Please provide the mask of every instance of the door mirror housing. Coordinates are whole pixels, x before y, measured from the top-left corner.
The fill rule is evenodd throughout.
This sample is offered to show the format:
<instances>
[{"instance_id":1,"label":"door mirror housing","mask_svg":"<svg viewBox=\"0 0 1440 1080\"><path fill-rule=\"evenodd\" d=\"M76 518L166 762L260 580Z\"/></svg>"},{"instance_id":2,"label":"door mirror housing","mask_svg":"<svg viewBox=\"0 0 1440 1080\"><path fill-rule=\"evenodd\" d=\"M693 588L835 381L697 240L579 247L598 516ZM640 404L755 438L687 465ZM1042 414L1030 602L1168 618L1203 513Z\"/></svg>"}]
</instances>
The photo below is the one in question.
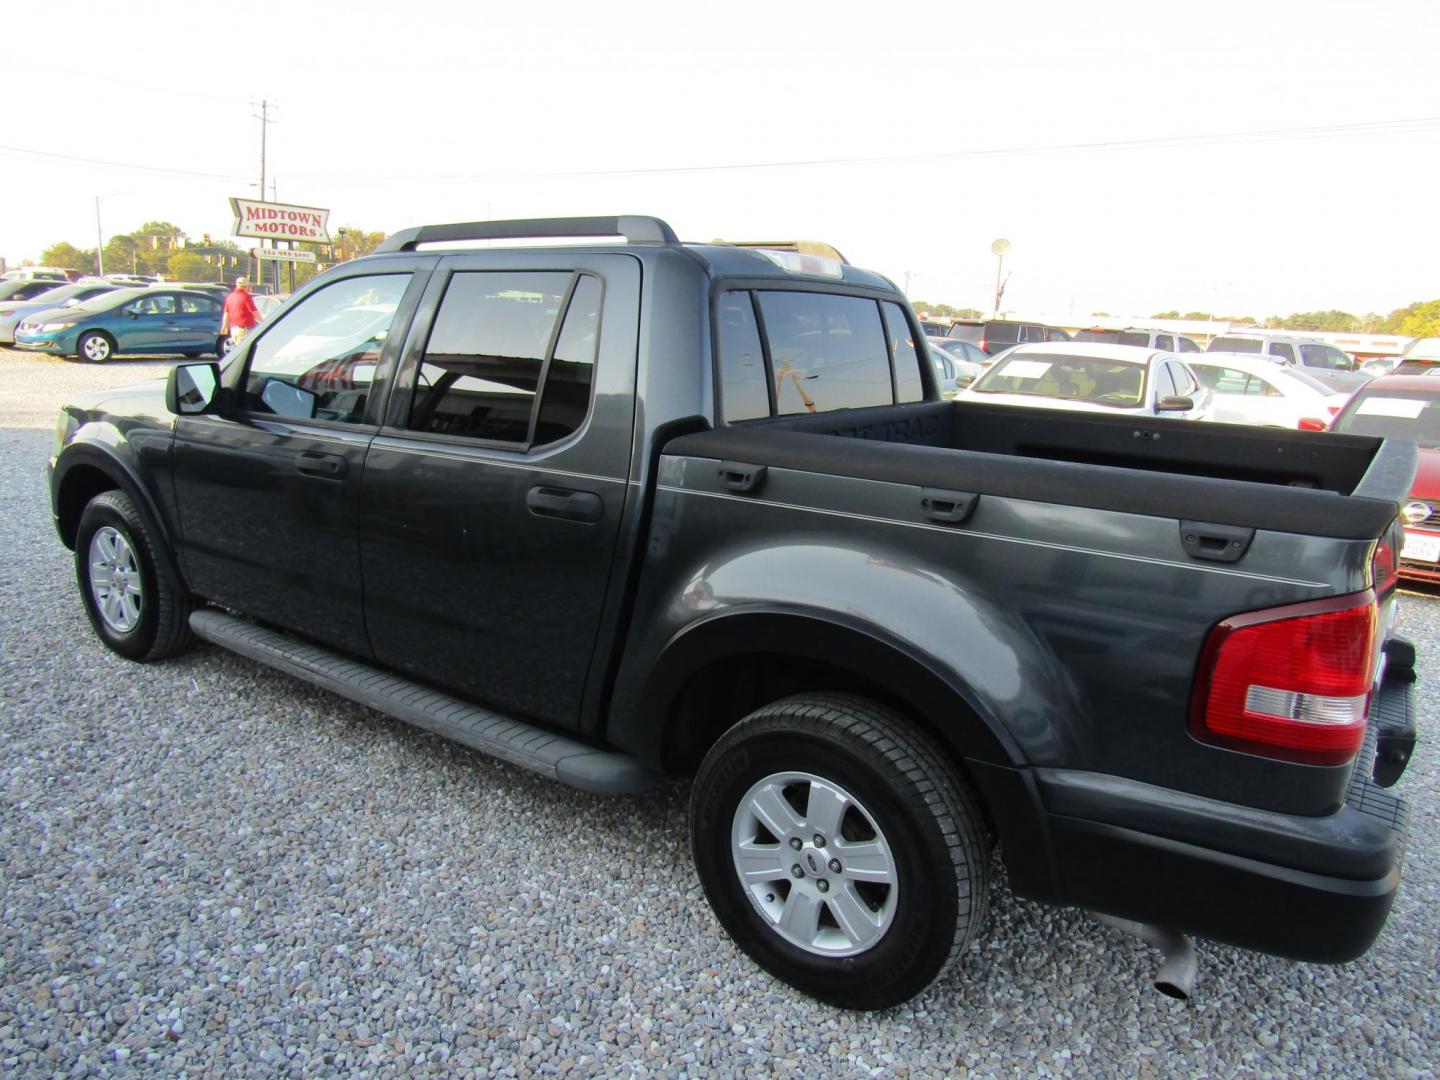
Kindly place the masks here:
<instances>
[{"instance_id":1,"label":"door mirror housing","mask_svg":"<svg viewBox=\"0 0 1440 1080\"><path fill-rule=\"evenodd\" d=\"M216 405L220 389L220 375L218 363L210 362L178 365L172 368L167 376L165 399L167 409L174 415L197 415L213 411L212 406Z\"/></svg>"},{"instance_id":2,"label":"door mirror housing","mask_svg":"<svg viewBox=\"0 0 1440 1080\"><path fill-rule=\"evenodd\" d=\"M1173 412L1187 412L1195 409L1195 403L1193 398L1189 396L1165 396L1160 398L1156 406L1156 413Z\"/></svg>"}]
</instances>

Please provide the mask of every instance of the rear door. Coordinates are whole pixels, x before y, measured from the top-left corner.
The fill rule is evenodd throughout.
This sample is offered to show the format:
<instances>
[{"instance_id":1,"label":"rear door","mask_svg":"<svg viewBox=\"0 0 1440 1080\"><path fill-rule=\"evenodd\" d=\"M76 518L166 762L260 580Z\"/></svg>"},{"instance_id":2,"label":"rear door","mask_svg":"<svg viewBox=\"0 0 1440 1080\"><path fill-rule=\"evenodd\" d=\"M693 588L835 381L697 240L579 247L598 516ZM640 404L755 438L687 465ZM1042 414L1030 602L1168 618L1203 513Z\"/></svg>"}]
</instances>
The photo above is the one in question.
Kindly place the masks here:
<instances>
[{"instance_id":1,"label":"rear door","mask_svg":"<svg viewBox=\"0 0 1440 1080\"><path fill-rule=\"evenodd\" d=\"M437 268L410 336L386 424L369 447L362 496L361 552L367 626L378 661L481 702L563 727L576 727L626 499L635 403L641 263L631 255L540 252L447 256Z\"/></svg>"},{"instance_id":2,"label":"rear door","mask_svg":"<svg viewBox=\"0 0 1440 1080\"><path fill-rule=\"evenodd\" d=\"M225 414L180 417L174 436L174 488L182 527L181 552L191 588L206 598L362 657L371 655L364 624L357 521L366 450L378 429L405 324L418 303L430 258L357 264L309 291L245 342L227 369L224 381L237 400Z\"/></svg>"},{"instance_id":3,"label":"rear door","mask_svg":"<svg viewBox=\"0 0 1440 1080\"><path fill-rule=\"evenodd\" d=\"M221 319L221 310L219 302L211 297L190 293L182 293L177 295L179 300L177 348L187 351L212 351L215 347Z\"/></svg>"}]
</instances>

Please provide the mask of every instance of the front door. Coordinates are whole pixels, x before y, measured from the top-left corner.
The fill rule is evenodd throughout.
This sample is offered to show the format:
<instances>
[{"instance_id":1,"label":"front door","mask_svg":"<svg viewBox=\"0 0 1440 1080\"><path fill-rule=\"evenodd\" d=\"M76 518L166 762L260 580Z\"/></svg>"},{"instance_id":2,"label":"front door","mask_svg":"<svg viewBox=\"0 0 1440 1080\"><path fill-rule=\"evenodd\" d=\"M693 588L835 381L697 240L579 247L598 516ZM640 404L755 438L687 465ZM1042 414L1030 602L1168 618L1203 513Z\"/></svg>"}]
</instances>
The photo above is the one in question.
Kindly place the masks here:
<instances>
[{"instance_id":1,"label":"front door","mask_svg":"<svg viewBox=\"0 0 1440 1080\"><path fill-rule=\"evenodd\" d=\"M176 343L178 324L176 296L172 293L150 292L125 306L123 320L118 328L118 352L161 352L179 349Z\"/></svg>"},{"instance_id":2,"label":"front door","mask_svg":"<svg viewBox=\"0 0 1440 1080\"><path fill-rule=\"evenodd\" d=\"M386 426L370 445L363 486L362 564L369 634L379 661L475 700L563 727L577 726L627 497L634 408L640 274L639 261L625 254L538 254L449 256L438 265L409 338Z\"/></svg>"},{"instance_id":3,"label":"front door","mask_svg":"<svg viewBox=\"0 0 1440 1080\"><path fill-rule=\"evenodd\" d=\"M198 595L360 656L371 655L363 618L357 516L367 448L376 433L398 356L400 333L423 291L424 261L391 260L379 268L335 278L301 298L234 353L222 380L232 398L222 414L183 417L177 422L174 447L175 491L182 533L181 552L189 582Z\"/></svg>"}]
</instances>

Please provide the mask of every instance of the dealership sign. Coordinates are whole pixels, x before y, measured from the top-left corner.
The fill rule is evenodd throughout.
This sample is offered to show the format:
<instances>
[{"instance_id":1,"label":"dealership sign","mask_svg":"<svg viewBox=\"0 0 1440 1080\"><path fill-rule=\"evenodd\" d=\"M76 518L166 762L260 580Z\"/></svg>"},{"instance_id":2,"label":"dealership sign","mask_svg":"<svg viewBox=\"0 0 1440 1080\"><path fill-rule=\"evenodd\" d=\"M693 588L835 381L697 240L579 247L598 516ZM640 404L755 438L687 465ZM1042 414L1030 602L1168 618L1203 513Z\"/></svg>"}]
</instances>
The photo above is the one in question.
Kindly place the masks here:
<instances>
[{"instance_id":1,"label":"dealership sign","mask_svg":"<svg viewBox=\"0 0 1440 1080\"><path fill-rule=\"evenodd\" d=\"M316 254L312 251L293 249L265 248L252 248L249 253L256 258L285 262L316 262Z\"/></svg>"},{"instance_id":2,"label":"dealership sign","mask_svg":"<svg viewBox=\"0 0 1440 1080\"><path fill-rule=\"evenodd\" d=\"M233 236L278 240L293 240L329 243L328 222L329 210L244 199L232 197L230 201L235 220Z\"/></svg>"}]
</instances>

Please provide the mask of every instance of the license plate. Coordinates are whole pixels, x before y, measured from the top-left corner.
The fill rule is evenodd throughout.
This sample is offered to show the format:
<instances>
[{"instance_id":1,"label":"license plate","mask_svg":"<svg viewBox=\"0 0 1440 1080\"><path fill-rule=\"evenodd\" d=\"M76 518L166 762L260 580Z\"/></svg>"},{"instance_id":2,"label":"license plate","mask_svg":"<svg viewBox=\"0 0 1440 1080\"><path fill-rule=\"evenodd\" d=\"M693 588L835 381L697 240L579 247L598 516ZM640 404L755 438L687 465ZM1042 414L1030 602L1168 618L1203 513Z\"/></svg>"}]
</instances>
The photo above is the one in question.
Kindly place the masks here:
<instances>
[{"instance_id":1,"label":"license plate","mask_svg":"<svg viewBox=\"0 0 1440 1080\"><path fill-rule=\"evenodd\" d=\"M1440 562L1440 535L1424 535L1406 531L1402 548L1402 557L1409 560L1433 563Z\"/></svg>"}]
</instances>

